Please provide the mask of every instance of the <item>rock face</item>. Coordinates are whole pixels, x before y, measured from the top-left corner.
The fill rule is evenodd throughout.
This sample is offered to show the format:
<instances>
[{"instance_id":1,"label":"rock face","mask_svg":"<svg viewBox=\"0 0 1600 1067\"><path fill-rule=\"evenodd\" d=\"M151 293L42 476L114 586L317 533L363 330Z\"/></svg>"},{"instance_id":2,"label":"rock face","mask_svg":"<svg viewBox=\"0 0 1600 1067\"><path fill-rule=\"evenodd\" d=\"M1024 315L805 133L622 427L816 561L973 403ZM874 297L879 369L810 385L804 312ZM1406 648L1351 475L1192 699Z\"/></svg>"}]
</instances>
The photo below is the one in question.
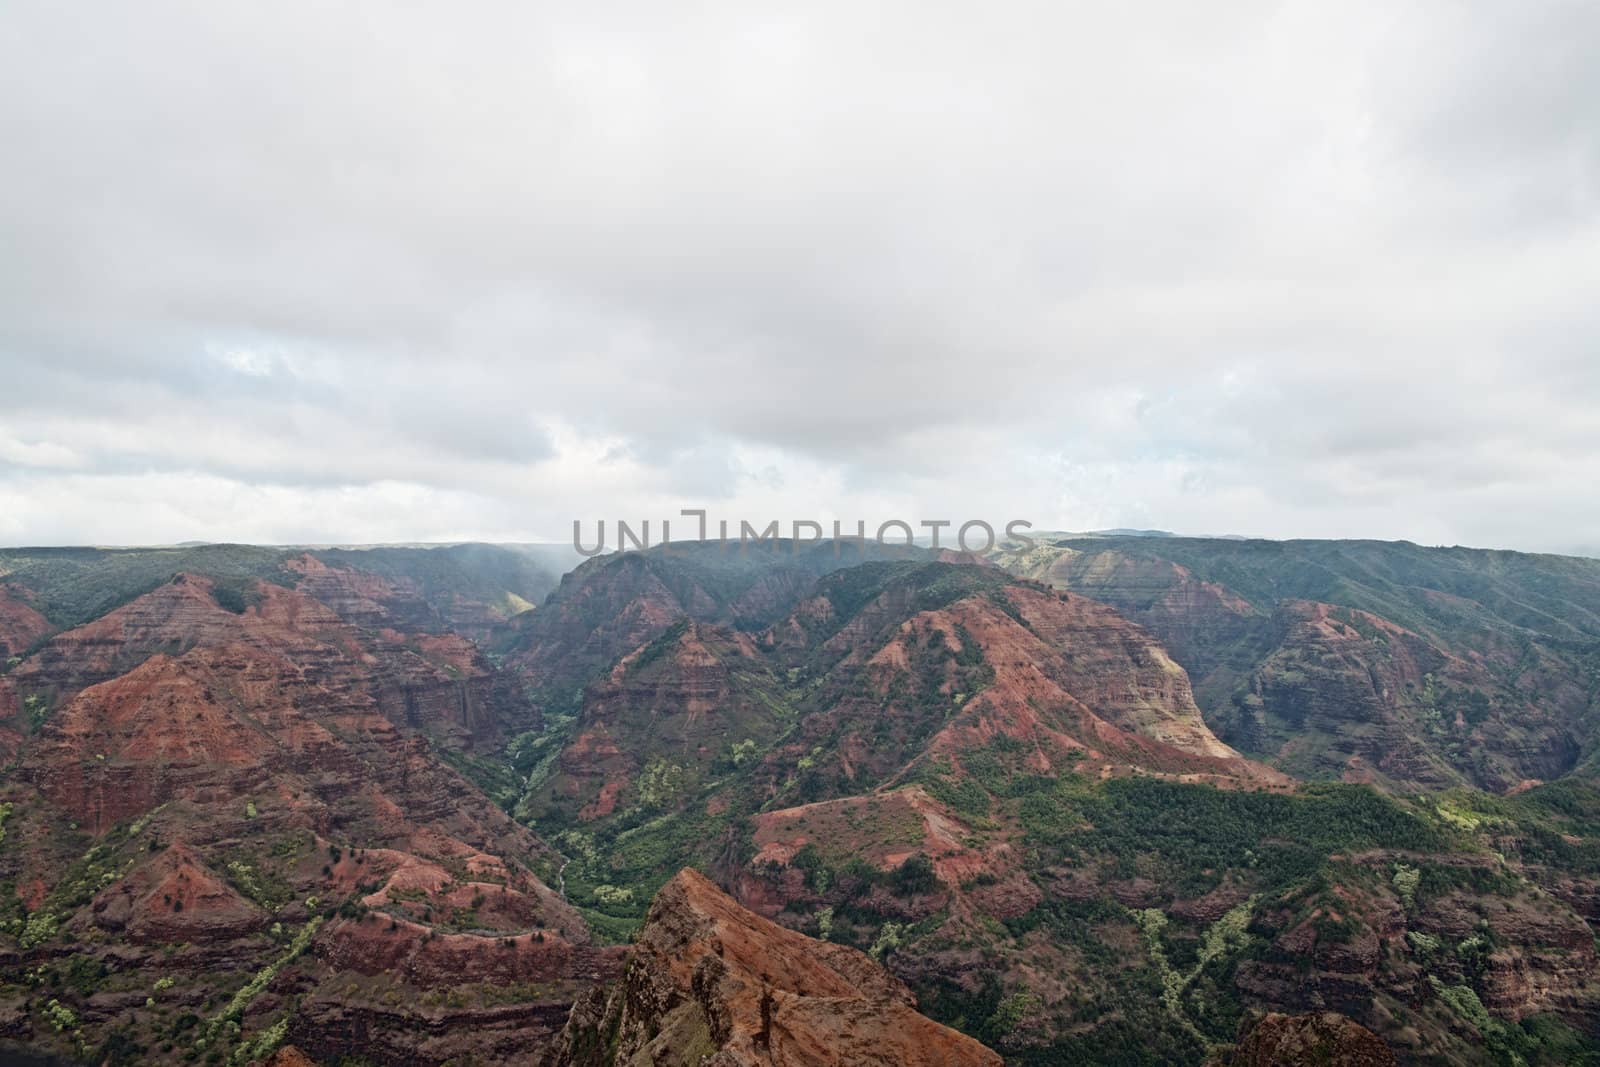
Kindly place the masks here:
<instances>
[{"instance_id":1,"label":"rock face","mask_svg":"<svg viewBox=\"0 0 1600 1067\"><path fill-rule=\"evenodd\" d=\"M785 746L767 759L766 772L773 781L799 780L804 800L859 792L923 761L945 761L960 770L965 755L999 738L1030 750L1034 773L1049 773L1080 763L1112 773L1142 771L1263 784L1284 784L1286 777L1242 757L1212 734L1194 701L1187 675L1146 631L1093 600L1014 580L994 568L942 564L872 565L823 579L816 594L764 637L782 661L821 678L812 701L818 709L799 723Z\"/></svg>"},{"instance_id":2,"label":"rock face","mask_svg":"<svg viewBox=\"0 0 1600 1067\"><path fill-rule=\"evenodd\" d=\"M957 623L976 636L987 662L994 665L996 682L981 696L999 708L1009 703L1013 710L1030 701L1048 708L1066 708L1062 721L1091 748L1123 753L1128 762L1158 770L1179 770L1273 781L1283 780L1262 766L1249 763L1212 733L1195 705L1186 672L1144 631L1096 602L1025 587L1012 587L1005 594L1015 616L991 605L964 601L952 611ZM1095 720L1078 725L1082 708Z\"/></svg>"},{"instance_id":3,"label":"rock face","mask_svg":"<svg viewBox=\"0 0 1600 1067\"><path fill-rule=\"evenodd\" d=\"M584 685L600 676L625 655L650 642L682 619L731 625L749 631L781 619L804 596L818 577L874 559L907 556L930 558L925 550L851 546L836 551L832 545L795 546L790 540L740 548L735 531L733 544L673 544L672 553L633 551L594 558L562 578L560 586L539 610L518 618L501 643L508 662L531 673L548 701L574 703Z\"/></svg>"},{"instance_id":4,"label":"rock face","mask_svg":"<svg viewBox=\"0 0 1600 1067\"><path fill-rule=\"evenodd\" d=\"M411 632L456 633L476 642L486 639L497 625L533 607L556 586L556 576L529 555L507 547L465 544L426 549L382 548L364 550L328 549L297 553L283 562L283 570L296 577L295 587L326 604L347 621L370 629L393 628Z\"/></svg>"},{"instance_id":5,"label":"rock face","mask_svg":"<svg viewBox=\"0 0 1600 1067\"><path fill-rule=\"evenodd\" d=\"M1229 1062L1232 1067L1319 1067L1336 1064L1342 1067L1393 1067L1397 1061L1390 1049L1373 1033L1347 1017L1334 1012L1321 1012L1294 1016L1272 1013L1260 1019L1246 1032Z\"/></svg>"},{"instance_id":6,"label":"rock face","mask_svg":"<svg viewBox=\"0 0 1600 1067\"><path fill-rule=\"evenodd\" d=\"M918 1014L908 989L858 950L809 939L745 911L695 870L683 870L659 892L637 940L621 983L603 1001L595 995L580 1003L547 1064L556 1067L622 1064L811 1067L877 1064L905 1067L999 1067L1003 1060L993 1051Z\"/></svg>"},{"instance_id":7,"label":"rock face","mask_svg":"<svg viewBox=\"0 0 1600 1067\"><path fill-rule=\"evenodd\" d=\"M1529 706L1482 655L1452 649L1372 613L1316 601L1288 600L1274 612L1274 650L1255 667L1229 713L1233 731L1271 749L1282 766L1305 777L1334 777L1438 788L1459 784L1463 776L1450 757L1451 748L1471 742L1481 754L1471 772L1484 786L1504 790L1524 778L1557 777L1577 759L1576 741L1563 723L1564 705L1579 706L1584 698L1552 686L1538 706Z\"/></svg>"},{"instance_id":8,"label":"rock face","mask_svg":"<svg viewBox=\"0 0 1600 1067\"><path fill-rule=\"evenodd\" d=\"M206 839L231 828L250 830L245 804L260 807L261 817L308 826L320 833L375 846L407 848L454 838L453 851L539 851L535 838L435 759L424 742L397 729L361 684L341 684L280 655L241 644L193 649L178 658L156 655L122 677L83 690L45 725L24 761L19 775L96 834L169 802L222 810L222 817L204 828Z\"/></svg>"},{"instance_id":9,"label":"rock face","mask_svg":"<svg viewBox=\"0 0 1600 1067\"><path fill-rule=\"evenodd\" d=\"M462 636L357 626L303 591L265 582L227 585L208 576L184 573L98 618L56 636L0 680L0 711L13 725L0 739L17 757L0 781L0 883L8 889L0 975L36 968L80 976L59 998L77 1020L70 1039L115 1040L158 1059L163 1013L178 1004L209 1017L189 1036L242 1062L254 1042L286 1031L296 1047L323 1061L358 1055L419 1066L482 1057L496 1060L547 1047L579 992L619 973L622 951L593 946L583 918L534 873L559 863L547 846L447 764L438 749L470 742L493 714L499 676ZM0 982L0 1033L52 1048L64 1040L22 985ZM236 993L242 998L232 1018L210 1017Z\"/></svg>"},{"instance_id":10,"label":"rock face","mask_svg":"<svg viewBox=\"0 0 1600 1067\"><path fill-rule=\"evenodd\" d=\"M1238 542L1175 538L1094 538L1042 543L995 552L995 560L1015 573L1102 600L1153 632L1193 678L1198 703L1218 736L1247 754L1268 758L1297 777L1344 779L1412 790L1468 784L1500 793L1528 780L1549 780L1572 770L1594 737L1585 660L1600 634L1600 566L1591 561L1374 542Z\"/></svg>"},{"instance_id":11,"label":"rock face","mask_svg":"<svg viewBox=\"0 0 1600 1067\"><path fill-rule=\"evenodd\" d=\"M207 577L181 573L151 592L87 624L55 636L12 673L18 691L54 707L64 705L84 689L126 674L155 655L177 656L196 648L242 646L289 660L303 680L326 689L338 702L370 697L393 723L440 735L459 747L497 737L503 719L529 719L529 713L512 714L512 681L497 674L473 645L456 635L409 635L390 629L362 630L307 594L264 582L254 584L238 612L222 605L218 585Z\"/></svg>"},{"instance_id":12,"label":"rock face","mask_svg":"<svg viewBox=\"0 0 1600 1067\"><path fill-rule=\"evenodd\" d=\"M294 1046L288 1045L279 1048L266 1062L264 1067L316 1067L315 1062Z\"/></svg>"},{"instance_id":13,"label":"rock face","mask_svg":"<svg viewBox=\"0 0 1600 1067\"><path fill-rule=\"evenodd\" d=\"M535 819L552 808L575 812L586 822L641 803L652 779L669 779L673 790L690 793L719 760L726 763L737 743L764 748L780 733L783 725L764 696L780 683L750 637L716 625L681 620L653 641L635 650L586 691L574 736L559 757L556 771L547 784L525 798L522 812Z\"/></svg>"},{"instance_id":14,"label":"rock face","mask_svg":"<svg viewBox=\"0 0 1600 1067\"><path fill-rule=\"evenodd\" d=\"M35 642L51 630L48 620L29 603L23 591L0 580L0 667L12 656L20 656Z\"/></svg>"},{"instance_id":15,"label":"rock face","mask_svg":"<svg viewBox=\"0 0 1600 1067\"><path fill-rule=\"evenodd\" d=\"M107 930L125 930L130 940L141 943L166 943L229 940L263 928L269 919L267 913L234 889L181 840L168 846L157 861L146 865L102 893L92 904L95 924Z\"/></svg>"}]
</instances>

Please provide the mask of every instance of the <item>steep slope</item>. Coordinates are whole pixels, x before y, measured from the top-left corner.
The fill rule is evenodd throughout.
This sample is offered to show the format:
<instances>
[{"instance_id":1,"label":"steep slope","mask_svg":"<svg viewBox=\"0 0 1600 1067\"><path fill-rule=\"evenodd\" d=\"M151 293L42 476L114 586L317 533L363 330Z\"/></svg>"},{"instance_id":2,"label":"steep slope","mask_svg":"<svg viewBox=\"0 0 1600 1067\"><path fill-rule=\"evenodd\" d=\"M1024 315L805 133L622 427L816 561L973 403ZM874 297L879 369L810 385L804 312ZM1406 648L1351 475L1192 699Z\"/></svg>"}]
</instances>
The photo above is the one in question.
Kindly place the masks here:
<instances>
[{"instance_id":1,"label":"steep slope","mask_svg":"<svg viewBox=\"0 0 1600 1067\"><path fill-rule=\"evenodd\" d=\"M1288 780L1217 742L1200 717L1183 671L1144 633L1101 604L1021 585L995 568L966 563L868 563L825 576L787 617L758 636L679 618L659 635L623 656L607 676L589 686L571 730L549 734L550 751L529 775L518 815L543 828L572 861L565 873L570 892L594 920L628 921L671 872L689 860L710 864L745 846L748 817L925 782L934 789L973 788L966 756L1002 742L1026 752L1030 773L1052 774L1075 768L1100 774L1154 773L1254 787L1281 787ZM884 840L882 849L903 859L916 851L915 842Z\"/></svg>"},{"instance_id":2,"label":"steep slope","mask_svg":"<svg viewBox=\"0 0 1600 1067\"><path fill-rule=\"evenodd\" d=\"M1458 654L1373 614L1316 602L1292 600L1281 603L1274 615L1275 648L1258 664L1218 720L1255 750L1270 752L1281 766L1305 777L1340 777L1439 788L1469 780L1492 789L1506 789L1524 780L1556 778L1574 766L1581 752L1575 727L1588 697L1576 678L1551 677L1537 697L1511 687L1482 655L1467 649Z\"/></svg>"},{"instance_id":3,"label":"steep slope","mask_svg":"<svg viewBox=\"0 0 1600 1067\"><path fill-rule=\"evenodd\" d=\"M1152 630L1194 677L1198 702L1218 735L1240 750L1272 759L1296 774L1364 780L1411 788L1467 783L1498 791L1570 771L1597 743L1594 709L1600 689L1600 561L1375 542L1272 542L1163 538L1097 538L1062 541L996 552L996 561L1018 573L1105 601Z\"/></svg>"},{"instance_id":4,"label":"steep slope","mask_svg":"<svg viewBox=\"0 0 1600 1067\"><path fill-rule=\"evenodd\" d=\"M932 763L951 761L959 771L961 753L1002 735L1029 749L1036 773L1049 773L1086 759L1109 773L1138 770L1282 783L1283 777L1241 758L1212 734L1195 706L1185 673L1148 634L1098 603L1020 583L989 567L937 564L871 564L824 579L811 599L768 635L769 643L805 677L818 677L810 713L766 764L779 793L778 776L797 776L793 794L803 801L860 790Z\"/></svg>"},{"instance_id":5,"label":"steep slope","mask_svg":"<svg viewBox=\"0 0 1600 1067\"><path fill-rule=\"evenodd\" d=\"M782 619L755 636L682 619L624 657L606 678L589 686L574 730L543 776L533 776L521 812L555 833L568 892L590 920L619 933L677 863L705 863L753 909L867 947L899 937L910 974L947 963L937 945L980 937L998 918L1025 915L1042 901L1027 828L1014 814L999 815L998 797L1015 794L1006 774L1034 784L1091 773L1096 779L1137 775L1219 783L1235 789L1283 789L1288 779L1222 745L1202 722L1184 673L1147 634L1098 602L1019 582L995 568L963 563L869 563L827 575ZM987 960L990 974L1023 984L1033 965L1026 950L1009 946Z\"/></svg>"},{"instance_id":6,"label":"steep slope","mask_svg":"<svg viewBox=\"0 0 1600 1067\"><path fill-rule=\"evenodd\" d=\"M474 641L484 641L496 626L536 605L556 586L555 572L528 554L501 546L465 544L422 549L383 547L364 549L329 548L306 552L284 562L285 569L296 576L296 587L329 605L346 620L359 625L438 633L453 632Z\"/></svg>"},{"instance_id":7,"label":"steep slope","mask_svg":"<svg viewBox=\"0 0 1600 1067\"><path fill-rule=\"evenodd\" d=\"M260 579L289 587L310 577L294 568L316 572L320 592L332 595L341 585L349 586L353 622L360 611L371 622L439 633L454 628L472 637L541 599L555 586L555 569L538 556L515 548L476 544L417 547L325 548L300 549L224 544L127 549L69 548L0 549L0 574L34 592L36 608L58 629L76 627L164 584L178 573L205 574L224 586L241 591Z\"/></svg>"},{"instance_id":8,"label":"steep slope","mask_svg":"<svg viewBox=\"0 0 1600 1067\"><path fill-rule=\"evenodd\" d=\"M56 635L12 671L11 679L23 699L46 709L64 704L84 688L118 677L157 654L179 655L193 648L239 644L284 657L331 690L365 689L395 722L432 732L459 746L484 741L537 717L521 700L514 680L498 674L468 641L454 635L407 635L391 629L360 630L346 622L324 604L300 592L262 581L237 590L204 575L179 574L167 583L89 623Z\"/></svg>"},{"instance_id":9,"label":"steep slope","mask_svg":"<svg viewBox=\"0 0 1600 1067\"><path fill-rule=\"evenodd\" d=\"M1291 793L1240 790L1145 777L1088 781L1072 773L1042 778L1020 767L1021 753L993 749L972 754L987 797L961 790L907 788L757 816L753 861L717 872L743 904L793 928L866 949L915 989L926 1012L1025 1063L1088 1062L1199 1063L1232 1041L1246 1012L1337 1009L1381 1036L1407 1063L1476 1062L1483 1045L1515 1051L1525 1062L1560 1063L1595 1048L1600 989L1593 933L1573 906L1593 906L1584 880L1551 879L1548 869L1500 862L1488 837L1460 830L1472 815L1396 802L1361 786L1321 786ZM1513 821L1506 817L1497 846L1507 847Z\"/></svg>"},{"instance_id":10,"label":"steep slope","mask_svg":"<svg viewBox=\"0 0 1600 1067\"><path fill-rule=\"evenodd\" d=\"M1339 1064L1345 1067L1393 1067L1397 1062L1392 1051L1370 1031L1333 1011L1294 1016L1270 1013L1254 1023L1229 1061L1232 1067L1279 1067L1297 1064Z\"/></svg>"},{"instance_id":11,"label":"steep slope","mask_svg":"<svg viewBox=\"0 0 1600 1067\"><path fill-rule=\"evenodd\" d=\"M26 591L0 580L0 669L8 669L7 661L15 656L19 657L51 630L48 620L30 604Z\"/></svg>"},{"instance_id":12,"label":"steep slope","mask_svg":"<svg viewBox=\"0 0 1600 1067\"><path fill-rule=\"evenodd\" d=\"M750 636L720 627L681 619L654 640L622 658L607 676L589 687L571 739L559 753L550 778L525 795L519 813L538 823L575 811L579 820L587 821L612 815L617 809L673 810L676 798L697 794L715 772L728 770L756 751L764 750L788 724L775 694L782 686Z\"/></svg>"},{"instance_id":13,"label":"steep slope","mask_svg":"<svg viewBox=\"0 0 1600 1067\"><path fill-rule=\"evenodd\" d=\"M807 938L762 919L737 905L700 874L687 868L660 889L634 947L622 983L603 1000L597 995L578 1005L549 1064L553 1067L597 1067L623 1064L812 1067L877 1064L905 1067L977 1065L999 1067L1000 1057L977 1043L918 1014L910 991L859 951Z\"/></svg>"},{"instance_id":14,"label":"steep slope","mask_svg":"<svg viewBox=\"0 0 1600 1067\"><path fill-rule=\"evenodd\" d=\"M512 1057L545 1047L583 987L616 974L621 952L592 945L583 919L533 872L554 864L548 848L452 769L413 727L471 738L478 690L496 676L462 637L360 629L305 593L262 581L236 587L205 576L183 574L102 617L53 638L3 680L15 722L19 761L0 784L0 1015L8 1036L63 1053L102 1048L113 1062L221 1055L241 1062L265 1056L284 1037L321 1059L360 1055L409 1064Z\"/></svg>"},{"instance_id":15,"label":"steep slope","mask_svg":"<svg viewBox=\"0 0 1600 1067\"><path fill-rule=\"evenodd\" d=\"M626 654L657 637L680 618L719 623L741 630L755 630L785 615L819 576L869 560L930 556L925 550L860 545L807 544L781 540L760 545L675 543L668 550L632 551L593 558L562 578L560 586L537 611L518 618L496 640L508 662L529 672L550 709L562 712L576 706L581 689Z\"/></svg>"}]
</instances>

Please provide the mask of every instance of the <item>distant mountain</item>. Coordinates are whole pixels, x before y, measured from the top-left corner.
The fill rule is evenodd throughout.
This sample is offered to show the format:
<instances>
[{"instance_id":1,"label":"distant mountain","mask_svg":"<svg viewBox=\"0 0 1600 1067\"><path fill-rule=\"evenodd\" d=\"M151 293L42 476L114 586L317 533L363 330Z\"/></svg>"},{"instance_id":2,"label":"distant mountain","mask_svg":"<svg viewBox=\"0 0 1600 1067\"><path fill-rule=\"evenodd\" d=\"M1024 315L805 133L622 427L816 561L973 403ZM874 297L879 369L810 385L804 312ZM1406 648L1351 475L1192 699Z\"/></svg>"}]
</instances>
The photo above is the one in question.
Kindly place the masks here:
<instances>
[{"instance_id":1,"label":"distant mountain","mask_svg":"<svg viewBox=\"0 0 1600 1067\"><path fill-rule=\"evenodd\" d=\"M558 573L522 551L487 545L466 544L423 548L331 548L315 549L206 544L190 547L111 549L87 548L0 549L0 594L23 598L59 629L86 622L155 588L181 572L201 574L237 587L262 579L285 587L320 581L322 591L343 600L342 609L371 621L383 617L436 631L462 627L481 635L496 623L540 602L555 586Z\"/></svg>"},{"instance_id":2,"label":"distant mountain","mask_svg":"<svg viewBox=\"0 0 1600 1067\"><path fill-rule=\"evenodd\" d=\"M1463 549L1424 548L1404 542L1310 541L1285 542L1126 538L1065 540L994 554L995 561L1017 573L1102 600L1151 629L1194 678L1197 701L1217 734L1234 746L1303 777L1377 781L1394 786L1435 788L1466 783L1501 791L1529 779L1554 779L1578 766L1600 743L1596 701L1600 693L1600 560Z\"/></svg>"},{"instance_id":3,"label":"distant mountain","mask_svg":"<svg viewBox=\"0 0 1600 1067\"><path fill-rule=\"evenodd\" d=\"M680 618L720 623L744 630L758 629L783 615L818 576L874 559L936 558L926 549L833 543L808 544L779 539L760 546L697 542L675 543L668 549L615 553L593 558L565 576L540 610L521 618L499 636L494 649L539 680L547 703L561 707L574 703L582 686L622 656L655 637Z\"/></svg>"}]
</instances>

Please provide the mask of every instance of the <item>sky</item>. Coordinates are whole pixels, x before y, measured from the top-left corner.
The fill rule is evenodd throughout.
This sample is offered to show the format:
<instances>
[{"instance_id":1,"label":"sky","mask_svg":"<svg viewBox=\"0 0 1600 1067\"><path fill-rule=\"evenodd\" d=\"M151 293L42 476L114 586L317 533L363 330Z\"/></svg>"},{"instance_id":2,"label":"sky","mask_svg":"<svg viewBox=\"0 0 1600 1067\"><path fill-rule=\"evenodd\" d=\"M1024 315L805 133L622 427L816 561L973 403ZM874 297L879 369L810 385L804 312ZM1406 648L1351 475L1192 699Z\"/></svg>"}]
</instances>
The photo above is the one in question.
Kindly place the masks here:
<instances>
[{"instance_id":1,"label":"sky","mask_svg":"<svg viewBox=\"0 0 1600 1067\"><path fill-rule=\"evenodd\" d=\"M737 521L1027 520L1040 529L1144 528L1275 537L1370 537L1600 555L1600 4L1577 2L1062 3L608 3L9 3L0 25L0 544L569 540L573 521L675 518L684 507Z\"/></svg>"}]
</instances>

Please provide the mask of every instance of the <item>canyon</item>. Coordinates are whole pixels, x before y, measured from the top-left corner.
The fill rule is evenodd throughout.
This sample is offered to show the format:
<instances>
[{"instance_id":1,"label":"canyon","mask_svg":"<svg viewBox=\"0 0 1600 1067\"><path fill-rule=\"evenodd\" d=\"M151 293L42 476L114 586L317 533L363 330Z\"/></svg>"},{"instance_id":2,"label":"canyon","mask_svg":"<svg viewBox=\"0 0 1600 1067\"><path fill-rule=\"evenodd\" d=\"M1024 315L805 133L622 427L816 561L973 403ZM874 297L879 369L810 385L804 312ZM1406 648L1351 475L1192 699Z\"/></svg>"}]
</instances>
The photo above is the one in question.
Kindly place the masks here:
<instances>
[{"instance_id":1,"label":"canyon","mask_svg":"<svg viewBox=\"0 0 1600 1067\"><path fill-rule=\"evenodd\" d=\"M559 579L515 548L0 550L0 1047L93 1062L678 1063L1312 1062L1333 1052L1373 1063L1573 1062L1600 1036L1600 975L1591 923L1600 920L1600 796L1591 776L1600 675L1600 562L1365 542L1243 542L1131 537L1046 537L975 554L779 543L743 553L691 545L593 558Z\"/></svg>"}]
</instances>

